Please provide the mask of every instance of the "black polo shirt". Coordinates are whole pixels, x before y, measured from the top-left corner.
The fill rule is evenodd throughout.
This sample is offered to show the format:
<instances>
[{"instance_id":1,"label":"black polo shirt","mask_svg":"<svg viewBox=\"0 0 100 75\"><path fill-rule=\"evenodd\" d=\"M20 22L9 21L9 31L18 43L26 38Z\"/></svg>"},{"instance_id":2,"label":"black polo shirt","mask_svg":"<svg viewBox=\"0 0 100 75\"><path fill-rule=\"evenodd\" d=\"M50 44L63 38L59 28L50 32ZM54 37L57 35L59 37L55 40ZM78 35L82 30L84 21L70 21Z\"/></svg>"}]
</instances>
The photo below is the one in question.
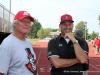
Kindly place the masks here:
<instances>
[{"instance_id":1,"label":"black polo shirt","mask_svg":"<svg viewBox=\"0 0 100 75\"><path fill-rule=\"evenodd\" d=\"M48 55L47 56L49 61L49 57L54 56L58 56L60 58L67 59L71 59L76 58L76 57L73 44L71 40L70 40L68 44L67 44L66 40L62 37L61 38L61 33L59 36L49 41L48 46ZM82 72L80 72L84 70L83 69L82 64L78 64L80 63L73 65L69 67L63 68L57 68L59 69L55 68L51 63L51 75L82 75ZM79 44L84 51L88 54L88 47L86 46L88 46L85 40L78 38L74 37L78 40Z\"/></svg>"}]
</instances>

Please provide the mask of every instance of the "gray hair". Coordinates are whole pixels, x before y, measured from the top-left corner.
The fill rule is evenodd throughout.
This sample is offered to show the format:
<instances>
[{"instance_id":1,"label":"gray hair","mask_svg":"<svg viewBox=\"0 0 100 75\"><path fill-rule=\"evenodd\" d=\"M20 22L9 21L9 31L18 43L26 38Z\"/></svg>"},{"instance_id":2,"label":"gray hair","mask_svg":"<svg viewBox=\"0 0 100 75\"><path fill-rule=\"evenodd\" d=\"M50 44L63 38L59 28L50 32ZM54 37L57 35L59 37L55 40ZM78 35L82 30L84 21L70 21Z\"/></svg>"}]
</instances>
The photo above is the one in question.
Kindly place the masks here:
<instances>
[{"instance_id":1,"label":"gray hair","mask_svg":"<svg viewBox=\"0 0 100 75\"><path fill-rule=\"evenodd\" d=\"M13 23L12 26L14 30L14 24L19 22L17 21L19 20L13 20Z\"/></svg>"},{"instance_id":2,"label":"gray hair","mask_svg":"<svg viewBox=\"0 0 100 75\"><path fill-rule=\"evenodd\" d=\"M13 23L13 24L18 22L18 20L14 20Z\"/></svg>"}]
</instances>

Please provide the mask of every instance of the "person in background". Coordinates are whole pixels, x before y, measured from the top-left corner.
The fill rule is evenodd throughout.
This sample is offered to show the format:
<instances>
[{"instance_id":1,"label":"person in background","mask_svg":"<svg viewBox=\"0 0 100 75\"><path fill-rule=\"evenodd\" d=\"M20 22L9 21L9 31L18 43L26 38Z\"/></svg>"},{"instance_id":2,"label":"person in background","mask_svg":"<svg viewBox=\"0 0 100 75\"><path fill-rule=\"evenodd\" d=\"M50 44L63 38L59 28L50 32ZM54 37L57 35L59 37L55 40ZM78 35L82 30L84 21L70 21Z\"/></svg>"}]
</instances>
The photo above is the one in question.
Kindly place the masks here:
<instances>
[{"instance_id":1,"label":"person in background","mask_svg":"<svg viewBox=\"0 0 100 75\"><path fill-rule=\"evenodd\" d=\"M83 31L80 29L79 28L76 32L76 37L84 39L83 38Z\"/></svg>"},{"instance_id":2,"label":"person in background","mask_svg":"<svg viewBox=\"0 0 100 75\"><path fill-rule=\"evenodd\" d=\"M92 38L91 43L92 45L94 41L94 40Z\"/></svg>"},{"instance_id":3,"label":"person in background","mask_svg":"<svg viewBox=\"0 0 100 75\"><path fill-rule=\"evenodd\" d=\"M89 61L88 59L88 64L83 64L83 75L88 75L89 65ZM76 37L83 39L83 31L80 29L79 28L76 32ZM88 44L86 44L87 46L86 47L89 53L89 51ZM87 54L88 56L88 53Z\"/></svg>"},{"instance_id":4,"label":"person in background","mask_svg":"<svg viewBox=\"0 0 100 75\"><path fill-rule=\"evenodd\" d=\"M88 43L89 40L87 38L86 42Z\"/></svg>"},{"instance_id":5,"label":"person in background","mask_svg":"<svg viewBox=\"0 0 100 75\"><path fill-rule=\"evenodd\" d=\"M36 55L35 54L33 50L32 46L30 42L26 37L25 39L25 35L30 31L31 26L31 22L34 22L34 18L32 17L31 16L27 11L19 11L15 16L13 23L13 33L12 33L7 37L4 39L0 46L0 75L4 75L2 74L9 75L37 75Z\"/></svg>"},{"instance_id":6,"label":"person in background","mask_svg":"<svg viewBox=\"0 0 100 75\"><path fill-rule=\"evenodd\" d=\"M97 36L96 39L94 41L94 46L96 46L95 54L98 55L100 46L100 40Z\"/></svg>"},{"instance_id":7,"label":"person in background","mask_svg":"<svg viewBox=\"0 0 100 75\"><path fill-rule=\"evenodd\" d=\"M73 30L74 25L73 22L74 22L71 15L67 14L65 14L61 16L60 21L59 27L61 30L61 34L59 34L59 36L55 38L50 40L48 44L48 48L47 55L48 60L51 62L51 75L82 75L83 68L82 64L86 64L84 63L88 64L88 57L87 55L88 51L86 47L87 45L85 44L87 44L85 40L84 42L84 40L73 36L72 32Z\"/></svg>"},{"instance_id":8,"label":"person in background","mask_svg":"<svg viewBox=\"0 0 100 75\"><path fill-rule=\"evenodd\" d=\"M92 53L93 52L97 51L96 50L96 47L94 41L95 41L96 37L93 41L92 45L93 45ZM92 39L91 41L92 43Z\"/></svg>"}]
</instances>

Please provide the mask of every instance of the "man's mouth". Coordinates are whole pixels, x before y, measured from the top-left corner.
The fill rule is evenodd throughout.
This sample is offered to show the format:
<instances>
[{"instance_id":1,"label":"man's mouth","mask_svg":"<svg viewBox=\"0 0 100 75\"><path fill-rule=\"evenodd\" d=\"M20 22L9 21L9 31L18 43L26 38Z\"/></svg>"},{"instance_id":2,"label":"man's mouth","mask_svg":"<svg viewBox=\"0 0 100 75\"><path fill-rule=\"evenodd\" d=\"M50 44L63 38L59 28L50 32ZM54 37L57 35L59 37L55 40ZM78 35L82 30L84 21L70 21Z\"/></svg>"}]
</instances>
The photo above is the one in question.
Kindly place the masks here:
<instances>
[{"instance_id":1,"label":"man's mouth","mask_svg":"<svg viewBox=\"0 0 100 75\"><path fill-rule=\"evenodd\" d=\"M70 30L66 30L66 32L70 32Z\"/></svg>"},{"instance_id":2,"label":"man's mouth","mask_svg":"<svg viewBox=\"0 0 100 75\"><path fill-rule=\"evenodd\" d=\"M27 29L28 29L30 28L24 27L22 28Z\"/></svg>"}]
</instances>

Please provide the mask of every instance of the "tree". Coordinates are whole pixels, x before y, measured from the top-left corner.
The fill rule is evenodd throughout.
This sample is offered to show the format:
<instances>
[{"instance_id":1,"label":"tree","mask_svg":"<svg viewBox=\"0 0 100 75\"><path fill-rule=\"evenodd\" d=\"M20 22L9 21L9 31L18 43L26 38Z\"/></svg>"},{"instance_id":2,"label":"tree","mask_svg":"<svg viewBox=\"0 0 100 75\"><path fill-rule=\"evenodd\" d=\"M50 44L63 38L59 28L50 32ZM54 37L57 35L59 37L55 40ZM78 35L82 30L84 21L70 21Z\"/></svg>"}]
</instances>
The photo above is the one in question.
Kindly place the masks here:
<instances>
[{"instance_id":1,"label":"tree","mask_svg":"<svg viewBox=\"0 0 100 75\"><path fill-rule=\"evenodd\" d=\"M44 28L40 28L42 29L38 30L37 35L38 37L43 39L44 38L48 36L49 36L49 35L52 30L51 28L45 28L47 29Z\"/></svg>"},{"instance_id":2,"label":"tree","mask_svg":"<svg viewBox=\"0 0 100 75\"><path fill-rule=\"evenodd\" d=\"M61 32L61 29L57 29L57 31Z\"/></svg>"},{"instance_id":3,"label":"tree","mask_svg":"<svg viewBox=\"0 0 100 75\"><path fill-rule=\"evenodd\" d=\"M52 29L53 32L57 32L57 29Z\"/></svg>"},{"instance_id":4,"label":"tree","mask_svg":"<svg viewBox=\"0 0 100 75\"><path fill-rule=\"evenodd\" d=\"M37 34L38 30L42 28L42 27L40 23L41 22L37 22L39 21L35 19L35 21L31 27L30 31L27 35L32 37L30 38L37 38Z\"/></svg>"},{"instance_id":5,"label":"tree","mask_svg":"<svg viewBox=\"0 0 100 75\"><path fill-rule=\"evenodd\" d=\"M45 36L48 36L52 30L51 28L47 28L43 30L45 31L44 32Z\"/></svg>"},{"instance_id":6,"label":"tree","mask_svg":"<svg viewBox=\"0 0 100 75\"><path fill-rule=\"evenodd\" d=\"M42 27L39 31L38 29L37 36L42 39L45 37L44 33L44 29Z\"/></svg>"},{"instance_id":7,"label":"tree","mask_svg":"<svg viewBox=\"0 0 100 75\"><path fill-rule=\"evenodd\" d=\"M62 31L60 30L62 29L57 28L59 29L52 29L52 32Z\"/></svg>"},{"instance_id":8,"label":"tree","mask_svg":"<svg viewBox=\"0 0 100 75\"><path fill-rule=\"evenodd\" d=\"M97 36L95 32L93 30L93 32L90 37L91 39L95 39Z\"/></svg>"},{"instance_id":9,"label":"tree","mask_svg":"<svg viewBox=\"0 0 100 75\"><path fill-rule=\"evenodd\" d=\"M88 29L84 27L86 27L86 26L83 21L79 22L75 27L75 29L73 33L74 37L76 35L76 31L79 29L81 29L83 32L83 39L85 39L85 28L86 30L86 39L88 34Z\"/></svg>"}]
</instances>

